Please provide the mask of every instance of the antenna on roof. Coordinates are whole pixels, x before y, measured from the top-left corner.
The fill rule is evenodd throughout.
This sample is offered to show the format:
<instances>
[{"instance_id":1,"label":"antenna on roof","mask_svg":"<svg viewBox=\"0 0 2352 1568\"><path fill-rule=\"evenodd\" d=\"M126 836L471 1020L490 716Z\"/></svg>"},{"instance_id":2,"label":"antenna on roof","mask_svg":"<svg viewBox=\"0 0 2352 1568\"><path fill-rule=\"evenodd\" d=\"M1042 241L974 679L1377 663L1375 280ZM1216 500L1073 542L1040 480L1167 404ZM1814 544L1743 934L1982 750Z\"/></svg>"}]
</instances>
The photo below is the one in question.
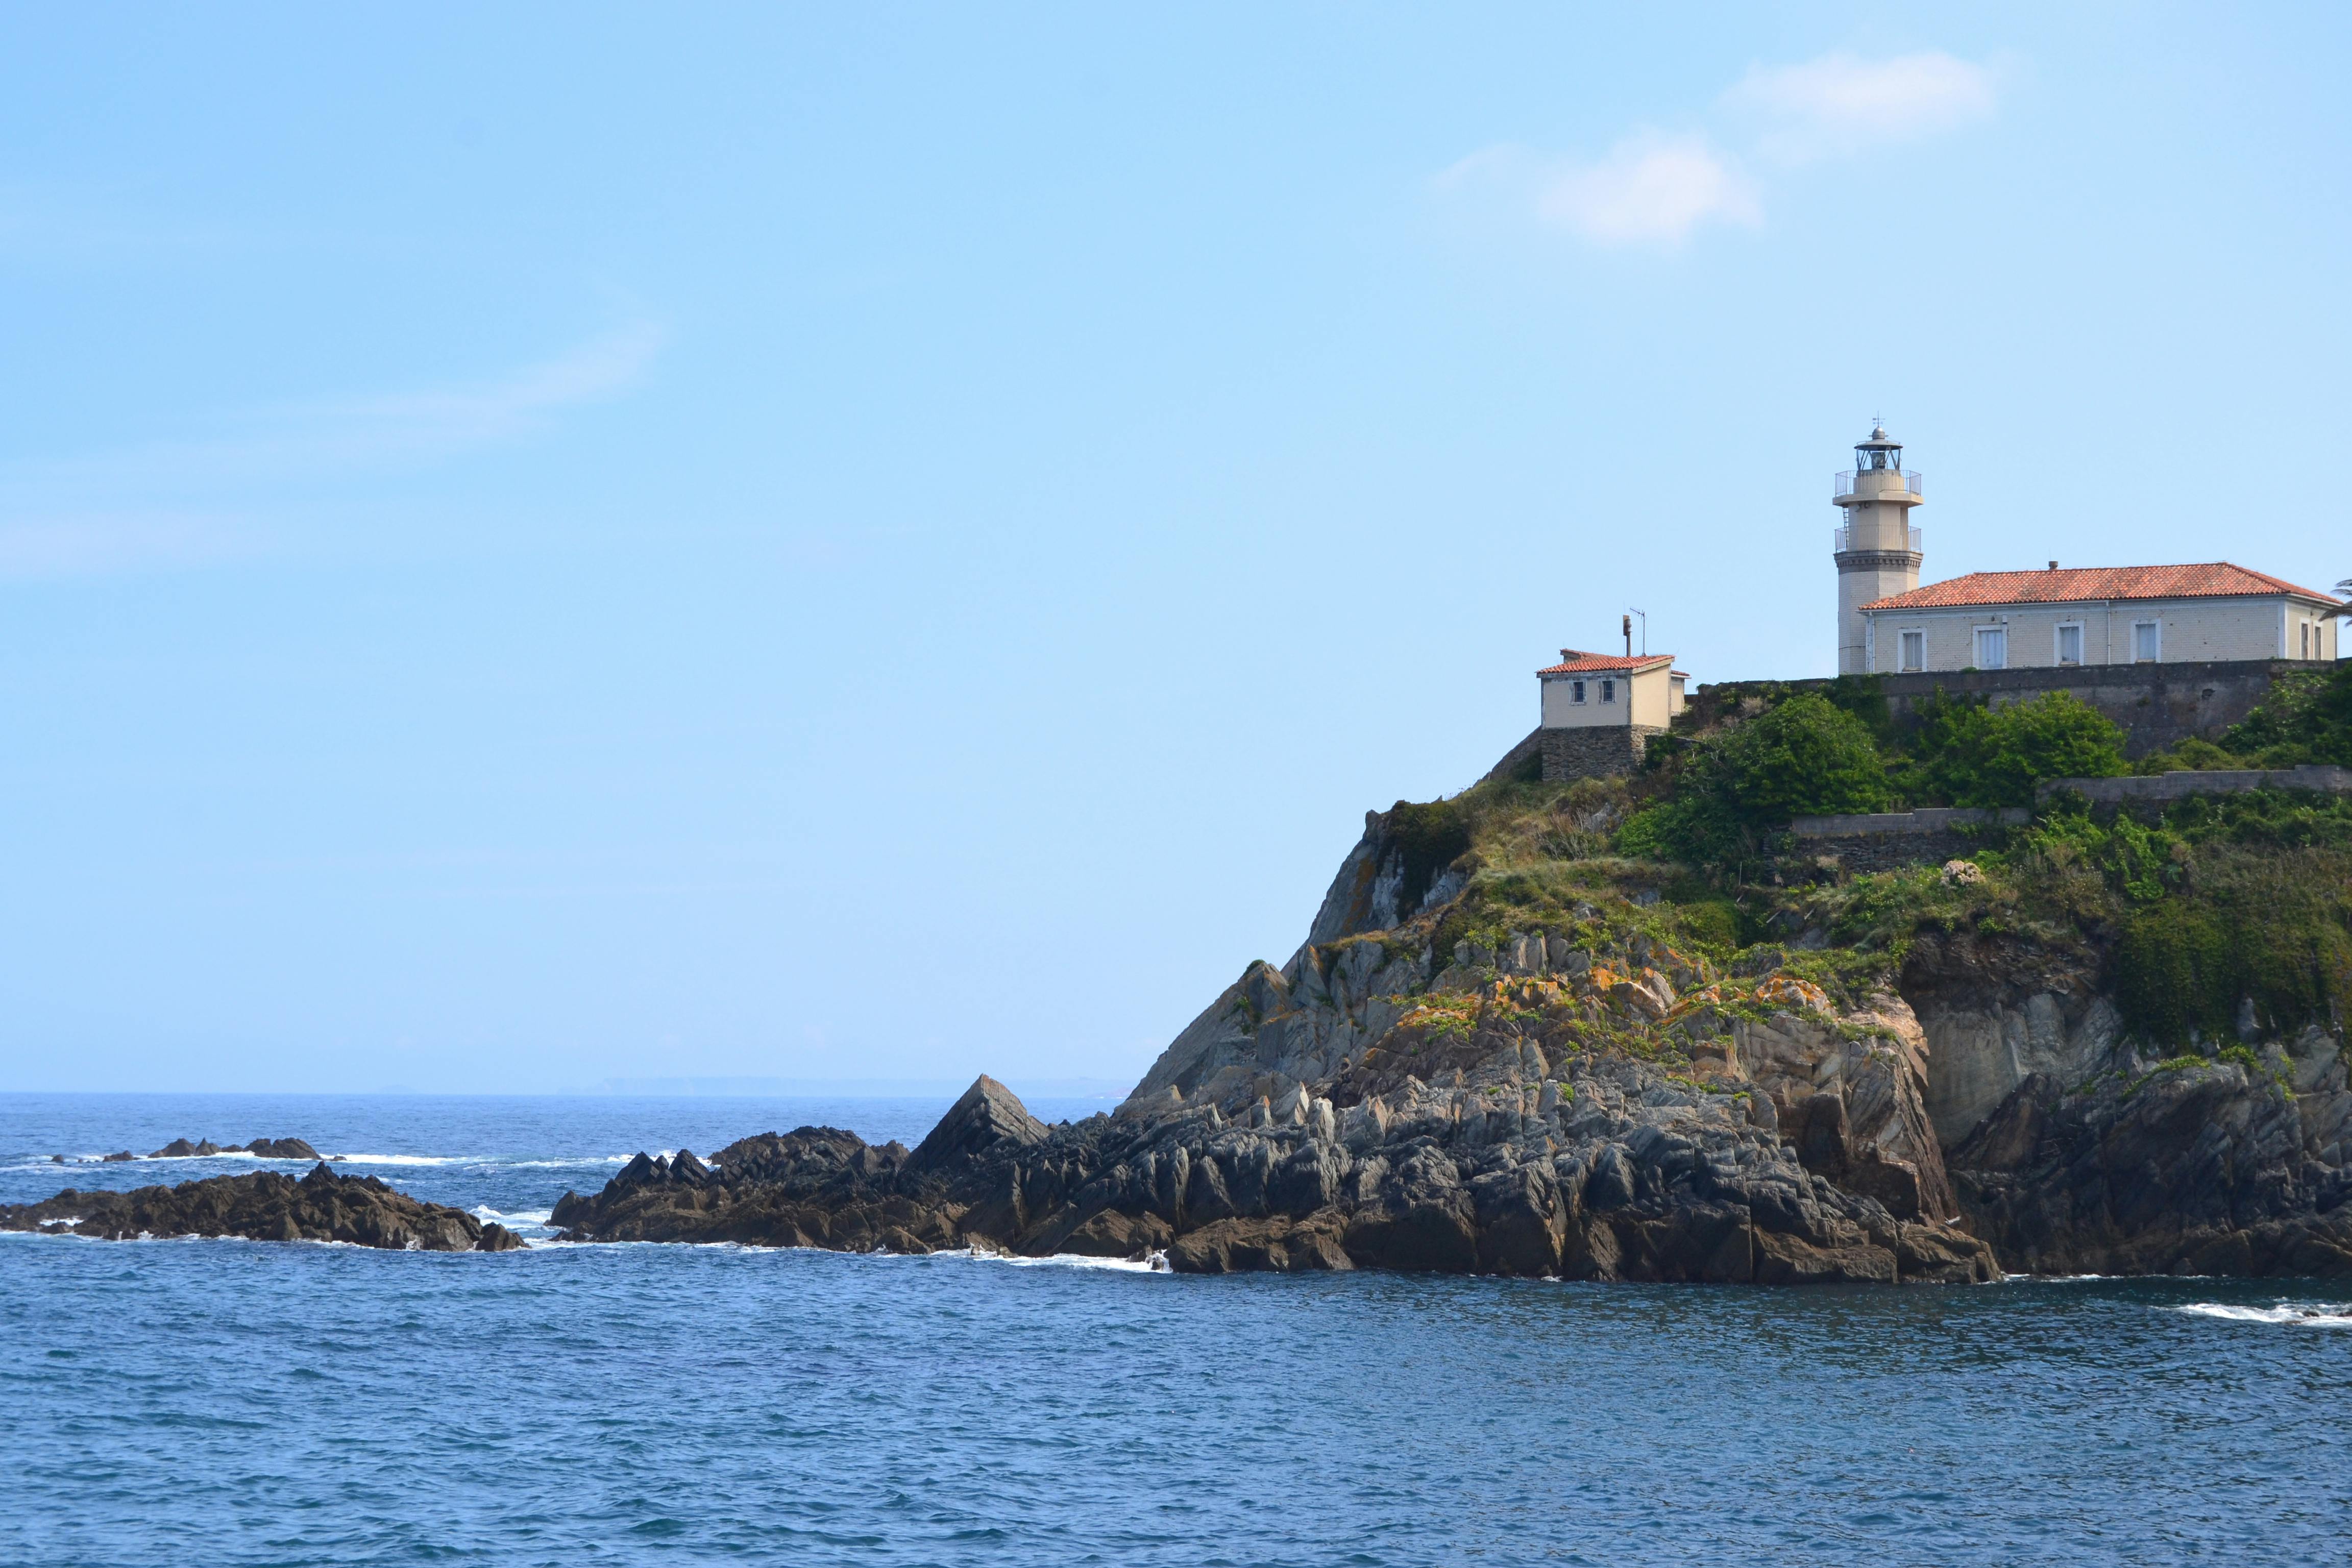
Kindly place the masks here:
<instances>
[{"instance_id":1,"label":"antenna on roof","mask_svg":"<svg viewBox=\"0 0 2352 1568\"><path fill-rule=\"evenodd\" d=\"M1633 616L1642 617L1642 654L1646 658L1646 613L1639 609L1629 609L1623 619L1623 626L1626 637L1627 653L1629 658L1633 656Z\"/></svg>"}]
</instances>

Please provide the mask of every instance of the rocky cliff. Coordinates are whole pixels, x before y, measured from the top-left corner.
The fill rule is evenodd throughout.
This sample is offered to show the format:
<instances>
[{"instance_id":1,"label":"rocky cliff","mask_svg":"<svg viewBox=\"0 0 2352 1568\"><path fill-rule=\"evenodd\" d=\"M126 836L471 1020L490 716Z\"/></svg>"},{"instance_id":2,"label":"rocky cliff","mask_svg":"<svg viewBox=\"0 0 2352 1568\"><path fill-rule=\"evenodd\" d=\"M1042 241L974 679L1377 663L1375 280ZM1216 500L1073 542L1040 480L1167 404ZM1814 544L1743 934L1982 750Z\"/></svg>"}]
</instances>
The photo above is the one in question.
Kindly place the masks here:
<instances>
[{"instance_id":1,"label":"rocky cliff","mask_svg":"<svg viewBox=\"0 0 2352 1568\"><path fill-rule=\"evenodd\" d=\"M2352 1273L2352 1110L2341 1026L2331 1022L2265 1028L2251 1004L2241 1005L2235 1040L2206 1054L2163 1055L2127 1029L2113 992L2115 953L2095 943L2068 951L2009 936L1956 935L1917 940L1902 975L1929 1052L1927 1109L1947 1153L1964 1224L1992 1243L2011 1268L2042 1272L2342 1276Z\"/></svg>"},{"instance_id":2,"label":"rocky cliff","mask_svg":"<svg viewBox=\"0 0 2352 1568\"><path fill-rule=\"evenodd\" d=\"M2116 924L2094 900L2062 920L2018 893L2019 876L2074 888L2063 865L1990 880L1973 865L1852 879L1831 871L1730 895L1673 868L1609 855L1627 785L1488 782L1455 801L1370 815L1297 952L1281 968L1255 963L1177 1037L1116 1113L1049 1128L983 1078L914 1152L823 1128L745 1140L704 1161L640 1157L593 1198L569 1194L554 1216L575 1238L713 1239L906 1251L954 1247L1164 1258L1177 1270L1391 1268L1652 1280L1963 1282L2024 1270L2352 1274L2347 1136L2352 1121L2339 1019L2269 1027L2248 1002L2237 1043L2166 1057L2133 1032L2116 995Z\"/></svg>"}]
</instances>

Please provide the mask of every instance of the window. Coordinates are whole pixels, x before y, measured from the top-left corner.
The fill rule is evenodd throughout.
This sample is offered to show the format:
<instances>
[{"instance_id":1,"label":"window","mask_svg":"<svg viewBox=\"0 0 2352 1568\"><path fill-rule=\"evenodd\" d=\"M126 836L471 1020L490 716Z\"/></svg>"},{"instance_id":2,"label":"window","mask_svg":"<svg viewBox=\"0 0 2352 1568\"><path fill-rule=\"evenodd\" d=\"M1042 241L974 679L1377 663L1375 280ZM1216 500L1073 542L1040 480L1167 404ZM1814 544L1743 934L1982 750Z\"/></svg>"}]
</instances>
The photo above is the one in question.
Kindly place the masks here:
<instances>
[{"instance_id":1,"label":"window","mask_svg":"<svg viewBox=\"0 0 2352 1568\"><path fill-rule=\"evenodd\" d=\"M2135 662L2154 662L2158 660L2160 652L2159 633L2159 623L2152 621L2136 623L2132 629L2133 658Z\"/></svg>"},{"instance_id":2,"label":"window","mask_svg":"<svg viewBox=\"0 0 2352 1568\"><path fill-rule=\"evenodd\" d=\"M1908 630L1899 633L1899 668L1903 671L1925 671L1925 634L1923 630Z\"/></svg>"},{"instance_id":3,"label":"window","mask_svg":"<svg viewBox=\"0 0 2352 1568\"><path fill-rule=\"evenodd\" d=\"M1571 681L1571 701L1576 704L1583 704L1587 701L1586 682L1580 679Z\"/></svg>"},{"instance_id":4,"label":"window","mask_svg":"<svg viewBox=\"0 0 2352 1568\"><path fill-rule=\"evenodd\" d=\"M2055 662L2060 665L2079 665L2083 663L2084 627L2079 623L2057 626L2055 632Z\"/></svg>"},{"instance_id":5,"label":"window","mask_svg":"<svg viewBox=\"0 0 2352 1568\"><path fill-rule=\"evenodd\" d=\"M1616 682L1612 679L1604 679L1600 682L1601 688L1600 701L1605 705L1615 702Z\"/></svg>"},{"instance_id":6,"label":"window","mask_svg":"<svg viewBox=\"0 0 2352 1568\"><path fill-rule=\"evenodd\" d=\"M1975 629L1976 668L1990 670L2006 668L2006 626L1983 626Z\"/></svg>"},{"instance_id":7,"label":"window","mask_svg":"<svg viewBox=\"0 0 2352 1568\"><path fill-rule=\"evenodd\" d=\"M2312 658L2312 623L2305 622L2301 625L2301 658L2307 659Z\"/></svg>"}]
</instances>

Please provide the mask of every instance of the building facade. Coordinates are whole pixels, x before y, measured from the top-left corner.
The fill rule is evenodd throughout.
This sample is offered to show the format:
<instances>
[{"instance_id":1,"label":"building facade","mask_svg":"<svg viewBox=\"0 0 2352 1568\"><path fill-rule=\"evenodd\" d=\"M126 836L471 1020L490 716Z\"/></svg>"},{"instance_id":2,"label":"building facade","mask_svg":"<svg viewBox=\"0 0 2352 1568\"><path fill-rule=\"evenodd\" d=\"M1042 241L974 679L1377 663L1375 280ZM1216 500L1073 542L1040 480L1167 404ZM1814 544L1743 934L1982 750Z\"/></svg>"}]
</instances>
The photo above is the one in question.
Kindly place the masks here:
<instances>
[{"instance_id":1,"label":"building facade","mask_svg":"<svg viewBox=\"0 0 2352 1568\"><path fill-rule=\"evenodd\" d=\"M1863 608L1864 668L1887 674L2028 668L2284 659L2319 661L2337 658L2339 604L2332 596L2225 562L2179 566L2078 569L1972 574L1877 601Z\"/></svg>"},{"instance_id":2,"label":"building facade","mask_svg":"<svg viewBox=\"0 0 2352 1568\"><path fill-rule=\"evenodd\" d=\"M1539 725L1530 741L1542 756L1541 777L1553 781L1629 772L1642 763L1650 737L1664 732L1674 716L1683 711L1687 675L1674 668L1672 656L1629 655L1624 657L1563 649L1561 662L1539 670Z\"/></svg>"},{"instance_id":3,"label":"building facade","mask_svg":"<svg viewBox=\"0 0 2352 1568\"><path fill-rule=\"evenodd\" d=\"M2332 595L2225 562L2168 566L2062 569L2053 560L2042 571L1976 573L1921 587L1922 536L1908 516L1923 500L1920 477L1901 468L1902 448L1880 426L1856 447L1856 469L1838 475L1832 498L1843 514L1832 552L1839 574L1838 669L1841 674L1903 674L2127 664L2198 663L2279 659L2322 661L2339 658L2338 619L2347 607Z\"/></svg>"}]
</instances>

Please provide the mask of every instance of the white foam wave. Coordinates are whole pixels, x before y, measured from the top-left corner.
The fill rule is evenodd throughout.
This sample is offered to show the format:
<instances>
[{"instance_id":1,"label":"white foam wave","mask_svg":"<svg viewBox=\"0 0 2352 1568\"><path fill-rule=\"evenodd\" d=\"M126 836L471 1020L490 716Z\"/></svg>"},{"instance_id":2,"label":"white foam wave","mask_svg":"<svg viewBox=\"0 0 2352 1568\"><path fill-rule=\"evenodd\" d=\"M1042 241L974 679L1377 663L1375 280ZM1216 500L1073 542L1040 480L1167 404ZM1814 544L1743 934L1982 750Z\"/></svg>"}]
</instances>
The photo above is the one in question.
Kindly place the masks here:
<instances>
[{"instance_id":1,"label":"white foam wave","mask_svg":"<svg viewBox=\"0 0 2352 1568\"><path fill-rule=\"evenodd\" d=\"M1153 1252L1145 1259L1113 1258L1073 1254L1057 1254L1042 1257L1025 1257L996 1252L982 1247L945 1251L924 1256L998 1263L1014 1267L1051 1267L1144 1274L1170 1272L1165 1252Z\"/></svg>"},{"instance_id":2,"label":"white foam wave","mask_svg":"<svg viewBox=\"0 0 2352 1568\"><path fill-rule=\"evenodd\" d=\"M2210 1302L2190 1303L2177 1309L2185 1313L2231 1321L2310 1327L2352 1328L2352 1304L2332 1303L2293 1303L2282 1301L2271 1307L2263 1308Z\"/></svg>"},{"instance_id":3,"label":"white foam wave","mask_svg":"<svg viewBox=\"0 0 2352 1568\"><path fill-rule=\"evenodd\" d=\"M551 1216L551 1209L508 1212L503 1212L485 1204L474 1205L468 1212L474 1216L487 1223L494 1222L514 1228L520 1226L539 1226L546 1225Z\"/></svg>"},{"instance_id":4,"label":"white foam wave","mask_svg":"<svg viewBox=\"0 0 2352 1568\"><path fill-rule=\"evenodd\" d=\"M328 1154L324 1157L331 1163L341 1163L428 1167L455 1164L488 1163L477 1156L438 1156L353 1152Z\"/></svg>"}]
</instances>

